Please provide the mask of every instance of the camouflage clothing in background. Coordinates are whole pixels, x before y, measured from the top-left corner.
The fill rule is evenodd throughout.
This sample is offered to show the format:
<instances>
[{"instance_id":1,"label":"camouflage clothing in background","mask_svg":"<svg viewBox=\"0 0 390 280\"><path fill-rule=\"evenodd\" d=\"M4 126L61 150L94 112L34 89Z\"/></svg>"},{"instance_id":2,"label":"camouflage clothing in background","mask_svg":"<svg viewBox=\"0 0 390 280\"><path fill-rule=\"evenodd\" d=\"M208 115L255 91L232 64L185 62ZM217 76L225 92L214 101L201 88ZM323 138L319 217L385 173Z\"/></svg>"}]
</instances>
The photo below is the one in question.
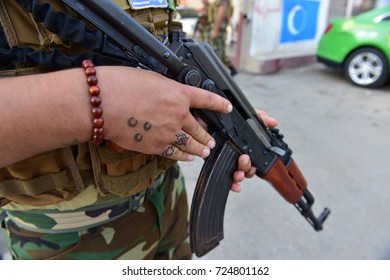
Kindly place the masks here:
<instances>
[{"instance_id":1,"label":"camouflage clothing in background","mask_svg":"<svg viewBox=\"0 0 390 280\"><path fill-rule=\"evenodd\" d=\"M207 42L211 45L215 52L228 69L232 69L233 65L230 59L226 54L225 43L227 39L227 27L228 27L232 11L232 7L229 0L214 0L217 1L212 3L208 2L204 3L204 6L202 14L199 20L199 31L201 40ZM222 23L219 29L218 34L215 40L210 40L210 36L215 24L217 13L217 8L222 5L227 5L228 9L227 14Z\"/></svg>"},{"instance_id":2,"label":"camouflage clothing in background","mask_svg":"<svg viewBox=\"0 0 390 280\"><path fill-rule=\"evenodd\" d=\"M180 168L176 165L167 171L165 179L158 188L154 191L149 200L136 210L117 219L96 227L73 232L55 233L40 233L26 230L19 227L13 220L6 218L4 222L7 229L9 246L12 256L16 259L71 259L76 260L95 259L99 260L112 259L191 259L192 255L189 242L188 229L188 205L184 181ZM42 215L42 219L47 218Z\"/></svg>"}]
</instances>

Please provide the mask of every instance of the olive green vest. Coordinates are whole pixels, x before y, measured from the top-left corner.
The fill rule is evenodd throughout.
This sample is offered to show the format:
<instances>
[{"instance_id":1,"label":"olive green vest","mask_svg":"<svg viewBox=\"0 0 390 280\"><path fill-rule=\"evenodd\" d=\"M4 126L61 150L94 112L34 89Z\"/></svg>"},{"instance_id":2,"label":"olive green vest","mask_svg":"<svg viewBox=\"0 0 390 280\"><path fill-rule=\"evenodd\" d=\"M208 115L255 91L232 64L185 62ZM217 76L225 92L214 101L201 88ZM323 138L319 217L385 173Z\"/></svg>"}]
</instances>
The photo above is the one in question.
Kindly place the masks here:
<instances>
[{"instance_id":1,"label":"olive green vest","mask_svg":"<svg viewBox=\"0 0 390 280\"><path fill-rule=\"evenodd\" d=\"M131 195L147 188L156 177L175 162L160 156L142 154L130 151L118 153L103 144L82 143L74 146L47 152L0 169L0 207L12 201L33 206L45 206L72 199L88 185L93 184L97 186L102 196L111 193L123 196ZM42 24L36 22L28 12L21 7L13 0L0 0L0 22L3 26L10 47L17 46L27 46L37 50L47 50L58 48L67 53L83 53L83 48L74 43L64 42L61 38L45 29ZM167 32L167 27L173 17L173 13L166 9L131 10L126 0L114 0L117 4L129 13L150 31L155 34ZM14 70L0 71L0 75L15 75L39 73L43 70L37 65L16 65ZM65 11L71 14L71 10L58 0L40 1L49 3L57 10ZM174 7L176 3L170 4Z\"/></svg>"}]
</instances>

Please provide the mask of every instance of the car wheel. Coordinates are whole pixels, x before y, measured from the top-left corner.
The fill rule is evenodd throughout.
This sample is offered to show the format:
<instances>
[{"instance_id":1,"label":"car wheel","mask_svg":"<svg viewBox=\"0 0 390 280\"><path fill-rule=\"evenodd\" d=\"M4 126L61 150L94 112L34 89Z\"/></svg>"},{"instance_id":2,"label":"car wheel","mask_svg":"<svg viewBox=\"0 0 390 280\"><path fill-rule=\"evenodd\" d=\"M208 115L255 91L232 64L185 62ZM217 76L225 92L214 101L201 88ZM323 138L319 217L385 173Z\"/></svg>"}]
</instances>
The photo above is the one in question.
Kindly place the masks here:
<instances>
[{"instance_id":1,"label":"car wheel","mask_svg":"<svg viewBox=\"0 0 390 280\"><path fill-rule=\"evenodd\" d=\"M354 84L361 87L370 88L375 88L383 85L387 81L388 77L388 68L389 70L388 62L386 58L383 53L378 50L374 48L362 48L355 51L349 55L345 63L344 68L344 73L347 79Z\"/></svg>"}]
</instances>

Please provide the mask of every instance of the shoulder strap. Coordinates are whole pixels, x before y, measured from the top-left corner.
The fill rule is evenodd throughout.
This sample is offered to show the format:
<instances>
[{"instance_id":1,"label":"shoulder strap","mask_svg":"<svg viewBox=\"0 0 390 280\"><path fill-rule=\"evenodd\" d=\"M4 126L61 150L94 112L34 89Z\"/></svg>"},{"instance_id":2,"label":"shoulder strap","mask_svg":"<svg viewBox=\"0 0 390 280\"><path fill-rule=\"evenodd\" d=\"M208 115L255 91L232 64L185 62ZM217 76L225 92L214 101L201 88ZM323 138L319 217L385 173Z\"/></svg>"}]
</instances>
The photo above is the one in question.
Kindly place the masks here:
<instances>
[{"instance_id":1,"label":"shoulder strap","mask_svg":"<svg viewBox=\"0 0 390 280\"><path fill-rule=\"evenodd\" d=\"M0 1L0 24L1 22L4 37L7 41L7 45L10 46L14 46L18 44L18 42L16 34L13 25L11 21L5 5L4 1Z\"/></svg>"},{"instance_id":2,"label":"shoulder strap","mask_svg":"<svg viewBox=\"0 0 390 280\"><path fill-rule=\"evenodd\" d=\"M62 11L56 11L50 3L39 3L39 1L33 0L17 0L20 4L28 10L36 21L43 23L43 26L53 33L58 35L61 39L74 42L80 44L88 49L96 49L100 48L103 40L103 33L99 30L90 30L86 23L84 21L77 19Z\"/></svg>"},{"instance_id":3,"label":"shoulder strap","mask_svg":"<svg viewBox=\"0 0 390 280\"><path fill-rule=\"evenodd\" d=\"M5 33L3 28L1 24L0 26L0 48L3 49L9 49L9 47Z\"/></svg>"},{"instance_id":4,"label":"shoulder strap","mask_svg":"<svg viewBox=\"0 0 390 280\"><path fill-rule=\"evenodd\" d=\"M91 51L73 55L67 55L60 49L54 49L50 51L39 51L30 47L20 46L16 46L12 48L0 48L0 60L2 65L7 65L13 62L23 64L27 64L32 62L38 65L51 69L60 69L72 67L80 65L82 60L88 58L94 60L96 65L122 65L135 66L128 62L110 57L103 56L100 49L103 44L104 36L100 30L91 30L84 21L77 19L66 13L61 11L55 11L52 5L34 0L15 0L30 13L36 22L41 22L46 29L57 35L64 40L76 43ZM2 25L8 19L3 16ZM12 36L7 35L8 38L12 38ZM10 45L12 46L16 43L16 41ZM4 2L0 0L0 5ZM9 28L11 33L13 29Z\"/></svg>"}]
</instances>

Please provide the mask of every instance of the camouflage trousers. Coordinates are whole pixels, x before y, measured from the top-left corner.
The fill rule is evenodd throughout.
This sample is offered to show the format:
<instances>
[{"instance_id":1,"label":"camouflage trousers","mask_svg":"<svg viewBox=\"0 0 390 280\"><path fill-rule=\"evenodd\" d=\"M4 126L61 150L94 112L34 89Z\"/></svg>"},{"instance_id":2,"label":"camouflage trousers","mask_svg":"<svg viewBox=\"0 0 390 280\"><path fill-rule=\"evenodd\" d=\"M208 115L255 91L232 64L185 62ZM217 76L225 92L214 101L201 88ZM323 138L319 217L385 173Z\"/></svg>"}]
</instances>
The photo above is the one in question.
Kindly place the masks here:
<instances>
[{"instance_id":1,"label":"camouflage trousers","mask_svg":"<svg viewBox=\"0 0 390 280\"><path fill-rule=\"evenodd\" d=\"M6 217L3 222L8 238L8 245L10 252L14 259L52 259L91 260L124 259L128 260L137 259L155 259L159 260L176 259L191 259L192 255L189 242L188 221L188 204L184 181L180 168L176 164L167 171L164 179L148 200L143 203L139 208L112 221L90 228L74 231L59 233L41 233L20 228L12 219Z\"/></svg>"},{"instance_id":2,"label":"camouflage trousers","mask_svg":"<svg viewBox=\"0 0 390 280\"><path fill-rule=\"evenodd\" d=\"M209 43L212 47L214 51L220 59L226 66L228 68L232 67L233 65L230 59L226 53L226 48L225 44L227 37L227 32L226 30L227 26L226 24L222 24L222 25L215 40L210 40L211 30L212 32L212 27L213 26L209 25L200 26L199 29L201 40Z\"/></svg>"}]
</instances>

